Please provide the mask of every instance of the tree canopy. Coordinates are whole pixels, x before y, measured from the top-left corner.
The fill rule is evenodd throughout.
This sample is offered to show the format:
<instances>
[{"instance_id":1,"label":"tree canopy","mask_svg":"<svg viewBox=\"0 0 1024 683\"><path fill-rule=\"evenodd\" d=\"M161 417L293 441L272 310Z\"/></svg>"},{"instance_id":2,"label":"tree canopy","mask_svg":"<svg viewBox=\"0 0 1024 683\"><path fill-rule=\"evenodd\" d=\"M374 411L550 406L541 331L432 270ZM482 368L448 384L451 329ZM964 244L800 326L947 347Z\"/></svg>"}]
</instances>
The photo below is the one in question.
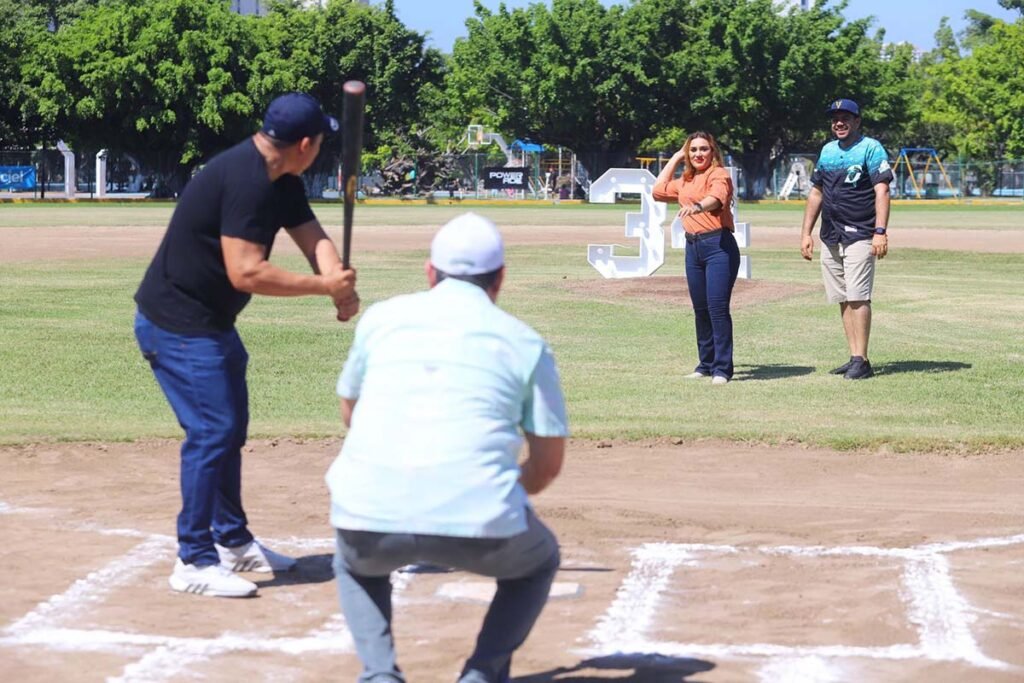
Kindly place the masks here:
<instances>
[{"instance_id":1,"label":"tree canopy","mask_svg":"<svg viewBox=\"0 0 1024 683\"><path fill-rule=\"evenodd\" d=\"M824 0L808 11L781 8L774 0L632 0L607 7L599 0L558 0L490 11L479 1L449 56L426 46L425 37L399 22L391 0L378 4L329 0L321 7L306 7L298 0L269 0L265 17L233 14L226 0L0 0L0 148L32 148L64 140L83 153L103 148L131 153L173 193L197 164L257 129L264 106L276 95L291 90L311 91L329 111L340 114L342 83L353 78L367 82L366 157L380 163L427 146L449 151L470 124L481 124L507 135L572 149L594 175L639 153L673 152L691 129L712 132L745 173L747 197L762 195L774 160L789 152L814 152L829 136L824 107L835 97L851 97L863 105L865 130L890 146L934 146L945 152L990 158L1024 155L1023 18L1010 24L973 9L966 12L967 28L957 36L943 19L932 51L917 53L912 45L888 43L871 19L845 20L846 0ZM323 168L335 163L339 140L324 143ZM999 0L1004 8L1024 10L1021 0Z\"/></svg>"}]
</instances>

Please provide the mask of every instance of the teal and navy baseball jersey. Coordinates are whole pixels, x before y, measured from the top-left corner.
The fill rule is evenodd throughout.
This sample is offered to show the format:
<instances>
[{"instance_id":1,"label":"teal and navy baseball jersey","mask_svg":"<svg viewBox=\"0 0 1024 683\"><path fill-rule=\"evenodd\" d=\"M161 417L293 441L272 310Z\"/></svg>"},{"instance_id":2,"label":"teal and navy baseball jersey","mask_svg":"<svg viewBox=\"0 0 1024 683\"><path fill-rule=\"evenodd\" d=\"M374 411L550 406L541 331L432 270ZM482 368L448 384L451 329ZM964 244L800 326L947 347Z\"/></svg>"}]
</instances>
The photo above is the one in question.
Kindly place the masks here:
<instances>
[{"instance_id":1,"label":"teal and navy baseball jersey","mask_svg":"<svg viewBox=\"0 0 1024 683\"><path fill-rule=\"evenodd\" d=\"M857 142L847 149L841 148L838 139L826 144L822 150L810 181L824 193L820 238L822 242L830 245L845 244L872 238L876 219L874 185L891 182L893 175L885 149L877 140L863 135Z\"/></svg>"}]
</instances>

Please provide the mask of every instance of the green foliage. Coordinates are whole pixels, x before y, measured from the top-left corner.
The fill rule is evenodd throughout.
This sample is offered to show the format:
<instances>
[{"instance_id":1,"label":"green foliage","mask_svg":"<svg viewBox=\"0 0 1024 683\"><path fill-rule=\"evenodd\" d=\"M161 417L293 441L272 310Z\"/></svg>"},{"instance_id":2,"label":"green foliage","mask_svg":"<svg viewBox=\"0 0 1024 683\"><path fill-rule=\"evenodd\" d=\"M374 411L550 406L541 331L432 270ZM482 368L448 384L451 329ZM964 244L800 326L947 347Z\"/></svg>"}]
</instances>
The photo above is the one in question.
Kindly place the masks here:
<instances>
[{"instance_id":1,"label":"green foliage","mask_svg":"<svg viewBox=\"0 0 1024 683\"><path fill-rule=\"evenodd\" d=\"M353 78L364 80L368 85L367 137L371 145L422 117L421 95L439 84L443 61L438 51L425 49L422 36L405 28L396 18L391 2L379 7L343 0L332 0L323 8L306 9L296 0L276 0L265 17L244 17L230 11L227 2L204 0L109 0L84 9L74 21L66 21L46 40L39 39L31 59L24 60L25 111L81 152L104 148L131 153L161 178L167 193L179 190L197 164L256 130L264 108L275 95L292 90L311 91L331 111L341 114L343 82ZM340 137L325 143L325 164L340 154ZM10 70L0 63L0 80Z\"/></svg>"},{"instance_id":2,"label":"green foliage","mask_svg":"<svg viewBox=\"0 0 1024 683\"><path fill-rule=\"evenodd\" d=\"M573 149L592 173L627 163L636 152L672 152L690 129L710 130L745 170L748 197L758 197L766 186L772 161L783 154L813 150L829 137L823 107L833 97L853 97L865 108L865 130L890 147L914 145L989 159L1022 155L1020 64L1021 20L1009 25L977 10L966 11L967 29L957 38L945 19L938 28L935 49L917 58L911 45L886 43L884 30L871 35L873 19L845 20L846 0L823 0L808 11L781 11L774 0L632 0L607 7L605 0L563 0L490 10L478 1L450 57L425 46L425 38L398 21L392 1L365 4L351 0L330 0L309 8L298 0L269 0L267 16L246 18L232 13L226 0L0 0L0 147L36 147L64 139L83 155L102 148L130 153L172 194L196 165L257 128L262 111L273 96L289 90L311 90L333 114L341 112L343 82L354 77L367 83L366 147L368 164L383 166L395 157L449 150L471 122L506 134ZM326 178L340 154L340 138L328 139L315 171ZM1021 10L1021 0L1002 0L1004 8Z\"/></svg>"},{"instance_id":3,"label":"green foliage","mask_svg":"<svg viewBox=\"0 0 1024 683\"><path fill-rule=\"evenodd\" d=\"M45 39L48 19L46 9L40 2L26 2L22 0L0 0L0 148L25 147L33 141L39 128L39 121L23 114L22 110L26 94L26 89L22 73L23 68L32 61L34 52Z\"/></svg>"},{"instance_id":4,"label":"green foliage","mask_svg":"<svg viewBox=\"0 0 1024 683\"><path fill-rule=\"evenodd\" d=\"M988 158L1016 157L1024 156L1024 74L1019 66L1024 62L1024 20L1019 20L1012 25L996 20L986 32L984 40L976 40L970 54L961 58L950 58L935 63L931 68L931 75L937 82L930 98L926 118L944 123L953 129L950 144L958 154Z\"/></svg>"},{"instance_id":5,"label":"green foliage","mask_svg":"<svg viewBox=\"0 0 1024 683\"><path fill-rule=\"evenodd\" d=\"M998 0L1001 7L1005 9L1012 10L1014 9L1020 12L1024 16L1024 0Z\"/></svg>"},{"instance_id":6,"label":"green foliage","mask_svg":"<svg viewBox=\"0 0 1024 683\"><path fill-rule=\"evenodd\" d=\"M549 8L539 3L511 10L502 4L495 13L475 3L476 17L467 20L468 37L456 41L445 81L447 99L437 118L445 123L449 134L457 134L467 123L476 123L548 144L569 146L578 153L609 152L625 156L648 133L653 116L640 107L647 100L649 77L641 69L654 58L644 58L637 49L627 50L623 42L627 34L625 12L619 5L607 10L598 0L554 0ZM628 39L636 46L635 34Z\"/></svg>"},{"instance_id":7,"label":"green foliage","mask_svg":"<svg viewBox=\"0 0 1024 683\"><path fill-rule=\"evenodd\" d=\"M105 2L85 11L76 21L63 24L37 51L37 60L26 68L30 93L27 110L37 115L77 149L94 150L103 147L136 155L146 166L160 173L171 191L179 189L188 176L189 167L199 162L210 149L222 148L251 129L256 107L246 93L244 74L254 51L241 16L230 12L226 3L203 0L154 0L146 1Z\"/></svg>"}]
</instances>

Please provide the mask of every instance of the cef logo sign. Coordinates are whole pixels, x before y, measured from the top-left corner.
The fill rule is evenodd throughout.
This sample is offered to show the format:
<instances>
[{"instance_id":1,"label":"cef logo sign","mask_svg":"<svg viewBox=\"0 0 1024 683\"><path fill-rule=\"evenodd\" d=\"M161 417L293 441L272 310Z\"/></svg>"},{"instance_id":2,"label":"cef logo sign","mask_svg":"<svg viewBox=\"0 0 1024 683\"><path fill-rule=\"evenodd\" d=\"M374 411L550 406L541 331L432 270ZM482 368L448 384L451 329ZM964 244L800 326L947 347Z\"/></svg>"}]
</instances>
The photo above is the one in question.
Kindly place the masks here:
<instances>
[{"instance_id":1,"label":"cef logo sign","mask_svg":"<svg viewBox=\"0 0 1024 683\"><path fill-rule=\"evenodd\" d=\"M7 190L17 190L30 191L35 189L35 171L34 167L28 166L0 166L0 189Z\"/></svg>"}]
</instances>

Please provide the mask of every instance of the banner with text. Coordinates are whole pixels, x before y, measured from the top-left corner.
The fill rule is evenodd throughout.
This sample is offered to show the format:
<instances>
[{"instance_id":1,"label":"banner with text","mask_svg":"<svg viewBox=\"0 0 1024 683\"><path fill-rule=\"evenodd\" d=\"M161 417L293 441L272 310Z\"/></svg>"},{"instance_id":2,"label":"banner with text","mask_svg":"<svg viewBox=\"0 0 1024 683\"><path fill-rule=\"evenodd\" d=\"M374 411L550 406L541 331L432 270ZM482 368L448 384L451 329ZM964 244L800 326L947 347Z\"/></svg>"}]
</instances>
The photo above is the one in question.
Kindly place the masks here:
<instances>
[{"instance_id":1,"label":"banner with text","mask_svg":"<svg viewBox=\"0 0 1024 683\"><path fill-rule=\"evenodd\" d=\"M25 191L30 191L34 190L36 185L35 168L31 166L0 166L0 190Z\"/></svg>"},{"instance_id":2,"label":"banner with text","mask_svg":"<svg viewBox=\"0 0 1024 683\"><path fill-rule=\"evenodd\" d=\"M495 189L503 189L528 190L528 169L521 167L489 167L483 169L484 188L488 190Z\"/></svg>"}]
</instances>

